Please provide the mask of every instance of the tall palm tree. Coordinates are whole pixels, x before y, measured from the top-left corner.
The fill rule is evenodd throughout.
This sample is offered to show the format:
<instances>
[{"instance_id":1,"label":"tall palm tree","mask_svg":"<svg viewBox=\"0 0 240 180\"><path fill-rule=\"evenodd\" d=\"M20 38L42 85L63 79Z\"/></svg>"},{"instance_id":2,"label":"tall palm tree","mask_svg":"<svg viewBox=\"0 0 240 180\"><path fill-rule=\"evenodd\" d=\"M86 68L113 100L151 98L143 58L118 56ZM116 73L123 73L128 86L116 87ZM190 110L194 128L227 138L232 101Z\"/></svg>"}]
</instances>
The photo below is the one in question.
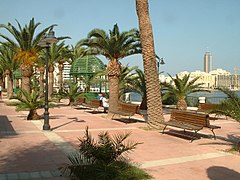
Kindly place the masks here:
<instances>
[{"instance_id":1,"label":"tall palm tree","mask_svg":"<svg viewBox=\"0 0 240 180\"><path fill-rule=\"evenodd\" d=\"M153 36L151 23L149 14L148 5L148 0L136 0L136 9L138 17L139 23L140 34L142 49L143 61L144 69L146 84L147 95L148 119L149 124L154 125L152 126L157 126L159 125L159 121L163 121L162 105L162 101L161 99L159 81L158 74L156 66L156 57L155 53Z\"/></svg>"},{"instance_id":2,"label":"tall palm tree","mask_svg":"<svg viewBox=\"0 0 240 180\"><path fill-rule=\"evenodd\" d=\"M36 30L40 23L35 23L34 18L32 18L29 23L29 24L22 27L18 21L17 22L18 28L17 28L10 23L9 22L6 26L5 24L0 24L0 28L4 28L14 37L14 41L7 36L0 33L0 37L4 38L6 41L10 43L10 47L14 49L16 53L16 54L15 58L21 62L21 67L20 65L22 77L22 88L28 92L30 92L30 79L33 73L33 65L34 63L37 59L37 54L41 49L42 48L37 45L43 36L52 26L50 26L41 31L35 36Z\"/></svg>"},{"instance_id":3,"label":"tall palm tree","mask_svg":"<svg viewBox=\"0 0 240 180\"><path fill-rule=\"evenodd\" d=\"M107 68L108 77L109 83L109 91L110 93L109 98L109 102L110 106L108 111L111 112L111 110L116 111L118 108L118 103L119 83L119 79L121 72L121 65L119 60L124 58L124 57L139 53L141 52L141 50L138 31L135 29L123 32L120 32L116 23L111 31L109 31L109 34L105 31L101 29L94 29L88 34L88 38L82 40L78 42L77 47L88 47L88 53L94 55L102 55L106 57L109 61Z\"/></svg>"},{"instance_id":4,"label":"tall palm tree","mask_svg":"<svg viewBox=\"0 0 240 180\"><path fill-rule=\"evenodd\" d=\"M70 63L71 61L72 56L73 58L73 53L69 47L70 46L64 46L62 50L60 52L60 56L62 57L57 59L57 60L59 72L59 76L58 80L59 86L59 91L62 92L63 90L63 77L64 63L66 62Z\"/></svg>"},{"instance_id":5,"label":"tall palm tree","mask_svg":"<svg viewBox=\"0 0 240 180\"><path fill-rule=\"evenodd\" d=\"M39 93L40 97L43 97L44 95L44 81L45 65L45 53L43 49L42 51L40 51L38 60L37 60L36 64L35 64L39 72Z\"/></svg>"},{"instance_id":6,"label":"tall palm tree","mask_svg":"<svg viewBox=\"0 0 240 180\"><path fill-rule=\"evenodd\" d=\"M59 43L61 44L54 43L50 46L49 53L49 81L48 92L49 98L51 98L53 93L54 74L53 76L53 74L55 67L54 67L56 63L62 64L69 58L71 54L66 50L67 47L64 42ZM63 66L62 67L63 69ZM62 75L62 72L61 73Z\"/></svg>"},{"instance_id":7,"label":"tall palm tree","mask_svg":"<svg viewBox=\"0 0 240 180\"><path fill-rule=\"evenodd\" d=\"M171 96L175 96L178 100L177 105L177 109L184 110L188 109L187 108L186 98L188 94L201 91L205 91L209 92L209 91L201 87L204 84L202 83L196 83L196 81L201 77L196 77L191 80L190 77L190 73L188 74L185 74L181 79L177 74L175 79L170 75L169 75L171 78L173 82L173 84L164 82L162 85L163 85L163 90L167 90L167 91L164 95L164 99L169 97Z\"/></svg>"},{"instance_id":8,"label":"tall palm tree","mask_svg":"<svg viewBox=\"0 0 240 180\"><path fill-rule=\"evenodd\" d=\"M0 65L5 73L5 74L7 78L8 85L7 86L7 94L8 98L12 97L13 95L13 72L16 71L19 67L19 62L17 62L14 58L14 52L11 48L10 49L6 43L3 43L0 47Z\"/></svg>"}]
</instances>

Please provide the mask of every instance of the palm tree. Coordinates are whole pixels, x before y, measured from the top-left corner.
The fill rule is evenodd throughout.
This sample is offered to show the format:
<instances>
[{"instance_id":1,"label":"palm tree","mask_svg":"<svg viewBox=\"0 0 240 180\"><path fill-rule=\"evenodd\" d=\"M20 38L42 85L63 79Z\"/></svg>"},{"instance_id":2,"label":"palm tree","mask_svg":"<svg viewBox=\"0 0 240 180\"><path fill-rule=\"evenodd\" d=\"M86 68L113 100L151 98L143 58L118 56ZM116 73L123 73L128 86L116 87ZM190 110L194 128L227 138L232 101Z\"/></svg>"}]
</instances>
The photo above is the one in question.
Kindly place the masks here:
<instances>
[{"instance_id":1,"label":"palm tree","mask_svg":"<svg viewBox=\"0 0 240 180\"><path fill-rule=\"evenodd\" d=\"M14 58L14 52L11 48L10 49L6 43L3 43L1 47L0 45L0 65L5 73L5 74L7 78L8 85L7 86L7 94L8 98L11 98L13 95L13 72L17 70L19 68L19 64Z\"/></svg>"},{"instance_id":2,"label":"palm tree","mask_svg":"<svg viewBox=\"0 0 240 180\"><path fill-rule=\"evenodd\" d=\"M49 55L49 87L48 85L49 98L51 98L53 93L53 89L54 77L53 73L55 68L54 66L57 62L61 66L60 69L61 70L63 69L63 64L69 57L70 59L71 53L66 50L69 47L65 46L64 42L59 43L61 44L54 43L50 46ZM62 74L62 70L61 72L61 76Z\"/></svg>"},{"instance_id":3,"label":"palm tree","mask_svg":"<svg viewBox=\"0 0 240 180\"><path fill-rule=\"evenodd\" d=\"M40 97L43 97L44 95L44 81L45 65L45 55L44 50L43 50L39 52L39 57L35 65L36 65L37 68L39 72L39 89Z\"/></svg>"},{"instance_id":4,"label":"palm tree","mask_svg":"<svg viewBox=\"0 0 240 180\"><path fill-rule=\"evenodd\" d=\"M159 121L163 121L162 105L162 101L161 99L159 81L158 74L156 66L156 57L154 47L154 43L151 23L149 14L148 5L148 0L136 0L136 9L138 17L139 22L140 34L142 49L143 61L144 69L146 84L147 95L148 119L149 124L155 126L159 126Z\"/></svg>"},{"instance_id":5,"label":"palm tree","mask_svg":"<svg viewBox=\"0 0 240 180\"><path fill-rule=\"evenodd\" d=\"M150 179L151 177L147 173L131 164L124 155L129 152L134 150L139 143L131 142L125 142L131 133L117 134L111 137L108 132L103 132L98 135L99 140L97 141L93 139L87 128L84 137L78 139L80 142L79 147L79 151L73 154L68 157L71 163L61 167L61 171L65 174L70 176L74 179L93 179L116 180L124 180L128 179L137 180Z\"/></svg>"},{"instance_id":6,"label":"palm tree","mask_svg":"<svg viewBox=\"0 0 240 180\"><path fill-rule=\"evenodd\" d=\"M175 96L178 100L177 105L177 109L184 110L188 109L187 108L186 98L188 94L196 92L203 91L209 92L209 91L201 87L204 84L202 83L196 83L196 81L201 77L196 77L191 80L190 79L190 73L188 74L185 74L181 79L177 74L175 79L170 75L169 75L171 78L173 82L173 84L169 83L166 83L166 82L162 84L163 86L163 90L167 90L168 91L164 94L163 98L166 99L171 96Z\"/></svg>"},{"instance_id":7,"label":"palm tree","mask_svg":"<svg viewBox=\"0 0 240 180\"><path fill-rule=\"evenodd\" d=\"M6 36L0 33L0 37L4 38L6 41L10 43L10 47L16 52L15 58L21 62L21 67L20 65L22 77L22 88L28 92L30 92L30 79L33 73L33 65L34 63L37 59L38 54L37 54L41 49L42 48L37 45L43 36L52 26L50 26L41 31L34 37L36 29L40 24L39 22L35 24L34 19L35 18L32 18L29 23L29 25L25 25L23 28L17 20L18 29L15 27L10 23L9 22L6 26L5 24L0 24L0 28L4 28L14 37L15 41Z\"/></svg>"},{"instance_id":8,"label":"palm tree","mask_svg":"<svg viewBox=\"0 0 240 180\"><path fill-rule=\"evenodd\" d=\"M59 58L55 61L58 63L59 75L58 84L59 82L59 91L62 92L63 90L63 77L64 63L66 62L70 63L70 61L73 56L73 52L72 52L70 48L69 50L69 46L64 46L62 50L61 49L60 54L61 58Z\"/></svg>"},{"instance_id":9,"label":"palm tree","mask_svg":"<svg viewBox=\"0 0 240 180\"><path fill-rule=\"evenodd\" d=\"M220 103L220 104L216 106L212 112L217 114L224 115L231 117L237 121L240 122L240 98L237 94L237 93L226 88L220 88L218 89L227 95L227 98Z\"/></svg>"},{"instance_id":10,"label":"palm tree","mask_svg":"<svg viewBox=\"0 0 240 180\"><path fill-rule=\"evenodd\" d=\"M119 79L119 100L120 98L123 102L124 101L125 93L131 92L132 91L128 91L128 87L130 83L131 84L136 74L135 71L137 68L137 66L135 66L131 68L129 68L129 65L125 65L127 66L122 66L121 71L122 71Z\"/></svg>"},{"instance_id":11,"label":"palm tree","mask_svg":"<svg viewBox=\"0 0 240 180\"><path fill-rule=\"evenodd\" d=\"M120 32L116 23L111 31L109 31L109 35L108 33L101 29L94 29L88 34L88 38L82 40L78 42L77 47L87 47L87 53L94 55L102 55L106 57L109 61L107 68L108 77L109 83L109 93L110 91L109 102L110 106L108 111L111 112L111 110L116 111L118 108L118 104L119 82L119 78L121 74L121 65L119 61L121 59L128 56L142 52L141 51L138 30L134 29L124 32Z\"/></svg>"}]
</instances>

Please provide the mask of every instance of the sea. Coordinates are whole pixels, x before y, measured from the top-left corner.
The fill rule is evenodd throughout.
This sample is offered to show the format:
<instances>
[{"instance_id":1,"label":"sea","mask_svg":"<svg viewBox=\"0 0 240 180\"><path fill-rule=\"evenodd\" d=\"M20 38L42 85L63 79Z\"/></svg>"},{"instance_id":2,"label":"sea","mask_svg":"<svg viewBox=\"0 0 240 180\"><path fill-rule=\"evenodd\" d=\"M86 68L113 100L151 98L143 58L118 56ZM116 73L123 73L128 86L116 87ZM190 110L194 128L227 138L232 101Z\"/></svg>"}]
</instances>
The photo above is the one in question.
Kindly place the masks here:
<instances>
[{"instance_id":1,"label":"sea","mask_svg":"<svg viewBox=\"0 0 240 180\"><path fill-rule=\"evenodd\" d=\"M210 92L197 92L189 94L188 97L192 98L196 98L198 99L200 97L206 97L206 99L209 103L213 103L216 104L221 103L219 102L227 97L223 92L217 90L213 90L209 93ZM133 102L141 102L142 99L141 95L137 93L131 92L130 95L130 101ZM240 90L238 91L234 91L239 97L240 95Z\"/></svg>"}]
</instances>

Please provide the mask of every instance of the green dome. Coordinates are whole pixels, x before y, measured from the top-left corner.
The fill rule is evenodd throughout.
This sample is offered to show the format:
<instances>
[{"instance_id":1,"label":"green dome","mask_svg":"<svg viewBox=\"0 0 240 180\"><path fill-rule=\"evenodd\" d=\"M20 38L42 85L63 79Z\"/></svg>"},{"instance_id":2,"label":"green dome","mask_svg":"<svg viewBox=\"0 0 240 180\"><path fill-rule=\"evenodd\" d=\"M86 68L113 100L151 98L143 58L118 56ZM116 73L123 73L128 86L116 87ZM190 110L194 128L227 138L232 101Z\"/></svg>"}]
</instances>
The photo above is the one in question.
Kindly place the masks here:
<instances>
[{"instance_id":1,"label":"green dome","mask_svg":"<svg viewBox=\"0 0 240 180\"><path fill-rule=\"evenodd\" d=\"M104 70L105 68L105 66L101 60L94 56L83 56L85 57L81 57L75 60L74 61L71 66L70 73L71 76L88 75L90 75L96 73L101 70Z\"/></svg>"}]
</instances>

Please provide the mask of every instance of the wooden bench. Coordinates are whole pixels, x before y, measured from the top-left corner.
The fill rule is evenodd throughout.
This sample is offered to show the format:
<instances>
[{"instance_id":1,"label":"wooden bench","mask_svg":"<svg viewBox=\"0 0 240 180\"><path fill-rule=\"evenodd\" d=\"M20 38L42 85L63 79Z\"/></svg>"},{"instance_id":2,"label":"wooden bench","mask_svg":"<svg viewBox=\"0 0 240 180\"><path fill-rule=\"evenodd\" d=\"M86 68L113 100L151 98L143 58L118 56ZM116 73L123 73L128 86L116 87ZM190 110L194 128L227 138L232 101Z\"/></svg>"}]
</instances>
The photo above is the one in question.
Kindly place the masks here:
<instances>
[{"instance_id":1,"label":"wooden bench","mask_svg":"<svg viewBox=\"0 0 240 180\"><path fill-rule=\"evenodd\" d=\"M87 107L93 110L94 111L96 111L97 110L98 112L98 108L102 106L102 101L100 100L95 99L93 100L92 100L86 103L86 107Z\"/></svg>"},{"instance_id":2,"label":"wooden bench","mask_svg":"<svg viewBox=\"0 0 240 180\"><path fill-rule=\"evenodd\" d=\"M86 98L81 98L83 97L79 98L74 102L75 107L76 106L78 105L81 106L85 106L86 104Z\"/></svg>"},{"instance_id":3,"label":"wooden bench","mask_svg":"<svg viewBox=\"0 0 240 180\"><path fill-rule=\"evenodd\" d=\"M163 126L164 124L165 126L162 132L163 133L167 126L171 126L183 129L185 133L185 130L189 130L194 131L194 133L192 137L190 142L191 142L196 138L197 132L204 128L209 128L212 132L215 140L216 138L214 131L216 129L221 128L220 126L210 125L209 116L208 114L199 113L186 111L176 110L172 110L170 118L171 119L167 122L162 122Z\"/></svg>"},{"instance_id":4,"label":"wooden bench","mask_svg":"<svg viewBox=\"0 0 240 180\"><path fill-rule=\"evenodd\" d=\"M126 116L130 117L129 118L135 114L136 114L138 107L139 106L134 104L128 103L119 102L119 105L117 110L115 111L110 110L109 112L113 114L111 119L113 119L116 114L119 115Z\"/></svg>"},{"instance_id":5,"label":"wooden bench","mask_svg":"<svg viewBox=\"0 0 240 180\"><path fill-rule=\"evenodd\" d=\"M208 114L212 112L211 111L215 109L218 105L217 104L203 103L199 103L198 109L197 112L203 112Z\"/></svg>"}]
</instances>

